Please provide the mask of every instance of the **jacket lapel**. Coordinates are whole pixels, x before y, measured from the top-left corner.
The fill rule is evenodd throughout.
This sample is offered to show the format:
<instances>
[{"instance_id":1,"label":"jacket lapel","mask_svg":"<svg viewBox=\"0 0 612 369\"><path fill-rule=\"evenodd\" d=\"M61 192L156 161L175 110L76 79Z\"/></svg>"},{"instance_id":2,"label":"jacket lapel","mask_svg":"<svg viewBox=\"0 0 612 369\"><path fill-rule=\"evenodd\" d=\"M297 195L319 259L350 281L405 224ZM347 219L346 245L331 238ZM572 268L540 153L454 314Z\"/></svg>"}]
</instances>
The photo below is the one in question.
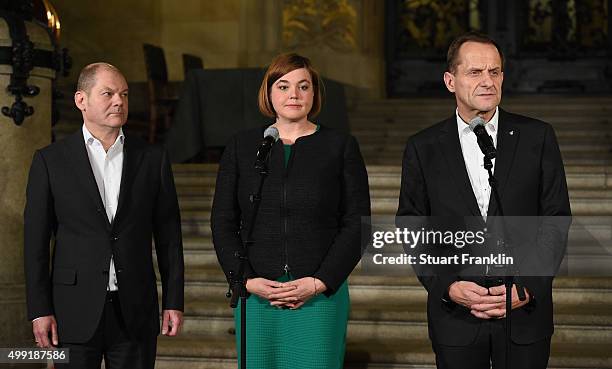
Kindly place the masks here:
<instances>
[{"instance_id":1,"label":"jacket lapel","mask_svg":"<svg viewBox=\"0 0 612 369\"><path fill-rule=\"evenodd\" d=\"M122 174L121 179L117 210L114 218L113 225L116 224L121 212L123 206L129 193L135 175L142 159L142 155L144 146L139 141L132 139L126 134L124 139L123 156Z\"/></svg>"},{"instance_id":2,"label":"jacket lapel","mask_svg":"<svg viewBox=\"0 0 612 369\"><path fill-rule=\"evenodd\" d=\"M500 108L499 113L497 144L497 157L495 160L494 176L498 183L498 191L500 199L503 199L503 195L508 176L514 160L520 133L518 128L510 121L507 113ZM490 204L487 213L489 216L502 214L497 214L498 210L498 205L491 191Z\"/></svg>"},{"instance_id":3,"label":"jacket lapel","mask_svg":"<svg viewBox=\"0 0 612 369\"><path fill-rule=\"evenodd\" d=\"M72 163L72 167L75 175L86 193L92 200L96 207L96 211L102 216L107 228L111 226L110 225L95 179L87 151L82 130L79 130L67 138L67 146L65 146L65 154L67 161Z\"/></svg>"},{"instance_id":4,"label":"jacket lapel","mask_svg":"<svg viewBox=\"0 0 612 369\"><path fill-rule=\"evenodd\" d=\"M460 196L466 207L471 215L480 216L480 214L475 196L472 189L463 157L458 135L455 115L446 121L443 126L439 138L441 149L446 159L452 179L453 187L458 188L460 192Z\"/></svg>"}]
</instances>

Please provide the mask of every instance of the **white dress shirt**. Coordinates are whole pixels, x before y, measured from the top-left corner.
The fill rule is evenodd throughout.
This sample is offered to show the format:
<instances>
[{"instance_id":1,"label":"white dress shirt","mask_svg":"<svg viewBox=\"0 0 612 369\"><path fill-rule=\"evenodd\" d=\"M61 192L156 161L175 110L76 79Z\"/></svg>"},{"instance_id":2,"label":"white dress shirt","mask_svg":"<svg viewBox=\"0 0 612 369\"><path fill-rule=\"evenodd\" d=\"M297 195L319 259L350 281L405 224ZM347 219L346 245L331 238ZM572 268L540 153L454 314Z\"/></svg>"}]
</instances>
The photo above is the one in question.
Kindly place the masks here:
<instances>
[{"instance_id":1,"label":"white dress shirt","mask_svg":"<svg viewBox=\"0 0 612 369\"><path fill-rule=\"evenodd\" d=\"M101 198L104 205L109 222L112 223L116 214L119 196L123 164L123 156L124 135L121 128L116 140L110 148L106 152L101 142L92 135L83 124L82 130L90 163ZM118 290L117 280L114 262L111 256L109 272L108 290L113 291Z\"/></svg>"},{"instance_id":2,"label":"white dress shirt","mask_svg":"<svg viewBox=\"0 0 612 369\"><path fill-rule=\"evenodd\" d=\"M484 166L484 156L478 145L476 136L469 127L468 123L464 122L456 109L456 117L459 137L464 160L470 181L481 215L486 220L491 194L491 188L488 179L488 173ZM497 147L498 115L498 109L496 106L496 110L490 121L485 124L485 128L487 132L492 138L494 146ZM495 159L492 159L493 169L493 172L495 168Z\"/></svg>"}]
</instances>

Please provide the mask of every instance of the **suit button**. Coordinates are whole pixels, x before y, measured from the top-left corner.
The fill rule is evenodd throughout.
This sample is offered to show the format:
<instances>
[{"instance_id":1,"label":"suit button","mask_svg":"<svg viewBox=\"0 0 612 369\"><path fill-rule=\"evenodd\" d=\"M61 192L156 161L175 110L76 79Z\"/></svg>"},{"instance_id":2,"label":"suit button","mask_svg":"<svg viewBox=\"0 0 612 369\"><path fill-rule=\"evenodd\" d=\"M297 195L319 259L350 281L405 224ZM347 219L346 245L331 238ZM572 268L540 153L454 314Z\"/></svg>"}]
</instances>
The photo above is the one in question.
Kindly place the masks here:
<instances>
[{"instance_id":1,"label":"suit button","mask_svg":"<svg viewBox=\"0 0 612 369\"><path fill-rule=\"evenodd\" d=\"M119 237L115 236L112 236L111 239L111 241L116 242L114 241L118 241Z\"/></svg>"},{"instance_id":2,"label":"suit button","mask_svg":"<svg viewBox=\"0 0 612 369\"><path fill-rule=\"evenodd\" d=\"M122 269L118 269L117 272L118 273L122 273L123 270Z\"/></svg>"},{"instance_id":3,"label":"suit button","mask_svg":"<svg viewBox=\"0 0 612 369\"><path fill-rule=\"evenodd\" d=\"M101 213L103 209L101 208L97 208L96 211L100 213L100 211Z\"/></svg>"}]
</instances>

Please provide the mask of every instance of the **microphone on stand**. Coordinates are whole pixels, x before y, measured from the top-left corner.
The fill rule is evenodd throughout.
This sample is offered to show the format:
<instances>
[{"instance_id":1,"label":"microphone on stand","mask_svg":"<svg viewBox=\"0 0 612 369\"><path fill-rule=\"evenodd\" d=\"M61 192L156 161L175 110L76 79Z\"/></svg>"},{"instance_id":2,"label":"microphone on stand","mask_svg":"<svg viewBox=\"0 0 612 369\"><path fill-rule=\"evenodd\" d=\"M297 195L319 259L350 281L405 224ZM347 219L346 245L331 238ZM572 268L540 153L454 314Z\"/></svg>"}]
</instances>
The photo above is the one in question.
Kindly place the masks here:
<instances>
[{"instance_id":1,"label":"microphone on stand","mask_svg":"<svg viewBox=\"0 0 612 369\"><path fill-rule=\"evenodd\" d=\"M264 132L264 138L257 152L255 164L255 169L264 169L270 153L271 149L280 136L277 128L270 126Z\"/></svg>"},{"instance_id":2,"label":"microphone on stand","mask_svg":"<svg viewBox=\"0 0 612 369\"><path fill-rule=\"evenodd\" d=\"M487 132L485 128L485 122L483 118L477 116L471 120L469 124L470 129L476 134L477 138L477 142L480 148L486 159L490 160L496 157L496 149L493 143L491 136Z\"/></svg>"}]
</instances>

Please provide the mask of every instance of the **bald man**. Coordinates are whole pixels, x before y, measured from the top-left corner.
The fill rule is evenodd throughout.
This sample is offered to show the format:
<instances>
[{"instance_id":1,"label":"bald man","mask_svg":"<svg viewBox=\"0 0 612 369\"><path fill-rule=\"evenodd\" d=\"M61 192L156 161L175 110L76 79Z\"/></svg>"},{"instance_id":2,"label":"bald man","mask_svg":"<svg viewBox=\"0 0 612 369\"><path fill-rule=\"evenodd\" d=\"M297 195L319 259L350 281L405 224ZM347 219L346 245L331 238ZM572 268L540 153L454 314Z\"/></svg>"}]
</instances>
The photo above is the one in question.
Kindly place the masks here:
<instances>
[{"instance_id":1,"label":"bald man","mask_svg":"<svg viewBox=\"0 0 612 369\"><path fill-rule=\"evenodd\" d=\"M128 84L118 68L106 63L95 63L87 66L80 73L74 100L83 117L83 127L67 138L35 152L30 171L24 216L25 226L25 267L28 319L32 320L35 341L39 347L56 346L70 348L70 363L56 364L56 368L100 368L103 357L107 368L153 368L159 331L159 305L152 251L153 237L162 285L162 334L176 336L182 324L184 270L179 208L170 164L165 150L134 136L124 134L122 127L128 119ZM53 256L50 261L50 243L53 239Z\"/></svg>"}]
</instances>

